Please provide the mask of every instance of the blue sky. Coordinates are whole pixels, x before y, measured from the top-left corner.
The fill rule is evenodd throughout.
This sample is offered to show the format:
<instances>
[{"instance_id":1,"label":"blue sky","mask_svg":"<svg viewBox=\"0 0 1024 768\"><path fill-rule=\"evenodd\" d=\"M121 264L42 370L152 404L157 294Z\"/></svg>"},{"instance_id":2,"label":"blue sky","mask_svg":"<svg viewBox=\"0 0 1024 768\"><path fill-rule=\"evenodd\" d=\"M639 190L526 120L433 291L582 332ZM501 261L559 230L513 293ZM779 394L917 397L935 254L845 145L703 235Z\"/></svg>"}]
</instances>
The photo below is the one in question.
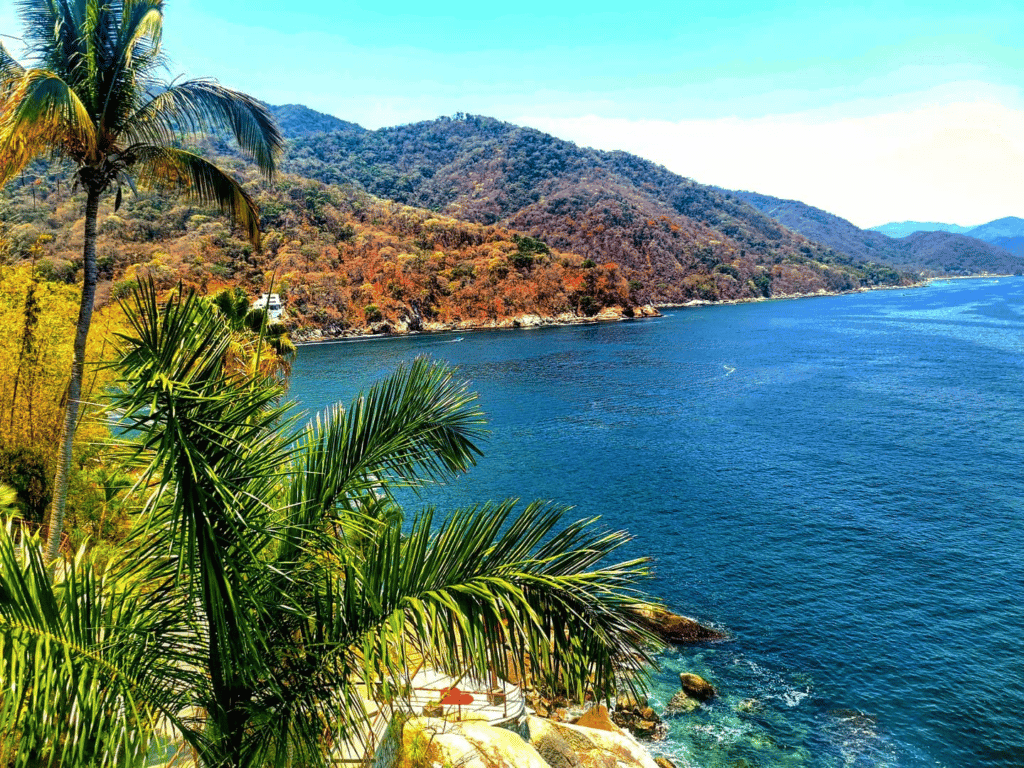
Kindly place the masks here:
<instances>
[{"instance_id":1,"label":"blue sky","mask_svg":"<svg viewBox=\"0 0 1024 768\"><path fill-rule=\"evenodd\" d=\"M422 120L462 111L528 124L582 144L637 152L699 181L801 199L867 226L897 219L945 220L969 225L1005 215L1024 215L1024 98L1024 54L1017 38L1024 26L1024 4L1007 2L766 2L587 3L531 0L515 3L445 2L255 3L238 0L170 0L166 6L165 43L174 74L209 75L273 103L298 102L372 128ZM0 9L0 32L17 34L18 24L7 2Z\"/></svg>"}]
</instances>

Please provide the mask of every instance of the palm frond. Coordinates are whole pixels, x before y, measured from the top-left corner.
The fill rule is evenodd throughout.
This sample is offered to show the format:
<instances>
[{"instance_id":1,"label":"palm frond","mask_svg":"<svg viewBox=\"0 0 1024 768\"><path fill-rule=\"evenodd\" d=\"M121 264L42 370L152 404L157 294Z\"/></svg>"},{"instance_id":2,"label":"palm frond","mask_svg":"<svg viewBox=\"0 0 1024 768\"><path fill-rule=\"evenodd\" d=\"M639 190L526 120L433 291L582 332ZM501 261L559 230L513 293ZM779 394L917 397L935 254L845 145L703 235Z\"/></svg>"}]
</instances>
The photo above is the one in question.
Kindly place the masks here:
<instances>
[{"instance_id":1,"label":"palm frond","mask_svg":"<svg viewBox=\"0 0 1024 768\"><path fill-rule=\"evenodd\" d=\"M464 382L458 381L449 367L420 357L410 367L399 369L345 409L337 406L308 426L298 442L299 457L290 489L290 504L302 508L311 519L320 519L348 495L374 489L387 493L391 487L417 487L427 482L445 480L473 465L480 451L475 442L484 436L484 417Z\"/></svg>"},{"instance_id":2,"label":"palm frond","mask_svg":"<svg viewBox=\"0 0 1024 768\"><path fill-rule=\"evenodd\" d=\"M102 95L102 104L97 104L98 123L115 135L119 135L121 121L132 112L149 83L149 72L162 61L160 52L163 20L163 0L134 0L118 6L104 6L108 9L107 33L97 48L102 51L101 66L97 71L97 92Z\"/></svg>"},{"instance_id":3,"label":"palm frond","mask_svg":"<svg viewBox=\"0 0 1024 768\"><path fill-rule=\"evenodd\" d=\"M566 508L536 502L517 513L515 501L460 510L441 522L429 511L416 519L408 536L403 536L399 526L383 526L345 560L331 611L322 615L325 636L340 644L356 645L366 676L400 676L408 649L417 648L422 657L443 670L458 673L470 670L483 680L491 669L507 679L528 679L568 691L582 700L588 691L600 696L615 690L619 677L643 679L642 663L651 663L651 650L659 644L637 621L629 607L643 598L637 586L647 577L646 561L641 559L609 564L608 559L630 539L621 532L603 533L586 520L559 530Z\"/></svg>"},{"instance_id":4,"label":"palm frond","mask_svg":"<svg viewBox=\"0 0 1024 768\"><path fill-rule=\"evenodd\" d=\"M136 145L125 151L133 157L140 184L149 188L167 192L179 193L199 203L216 207L229 216L254 246L260 247L259 212L255 202L236 181L212 163L197 155L184 150L154 145Z\"/></svg>"},{"instance_id":5,"label":"palm frond","mask_svg":"<svg viewBox=\"0 0 1024 768\"><path fill-rule=\"evenodd\" d=\"M25 71L23 66L9 53L1 41L0 43L0 93L11 84L22 77Z\"/></svg>"},{"instance_id":6,"label":"palm frond","mask_svg":"<svg viewBox=\"0 0 1024 768\"><path fill-rule=\"evenodd\" d=\"M247 95L225 87L212 80L197 79L173 85L155 96L125 122L121 129L126 136L141 143L168 144L182 132L202 133L228 129L243 150L251 154L262 171L269 177L274 173L276 157L284 146L284 142L269 111L264 104Z\"/></svg>"},{"instance_id":7,"label":"palm frond","mask_svg":"<svg viewBox=\"0 0 1024 768\"><path fill-rule=\"evenodd\" d=\"M48 151L68 156L79 161L87 160L95 152L97 141L96 132L88 111L78 95L57 75L44 70L32 69L27 71L13 87L4 101L5 112L0 118L0 185L5 184L36 156Z\"/></svg>"},{"instance_id":8,"label":"palm frond","mask_svg":"<svg viewBox=\"0 0 1024 768\"><path fill-rule=\"evenodd\" d=\"M116 567L101 573L83 549L72 561L56 565L63 577L54 584L44 562L42 542L35 536L16 542L16 530L9 521L0 528L0 679L4 679L4 694L0 699L0 753L5 765L22 766L139 765L146 753L150 736L159 716L171 714L184 700L174 684L198 658L187 652L187 628L182 621L181 604L171 599L166 576L143 584L115 576Z\"/></svg>"},{"instance_id":9,"label":"palm frond","mask_svg":"<svg viewBox=\"0 0 1024 768\"><path fill-rule=\"evenodd\" d=\"M62 0L20 0L17 4L17 10L23 24L23 38L28 48L29 58L63 76L69 75L74 60L81 58L81 38L79 34L77 21L83 14L74 11L85 3Z\"/></svg>"}]
</instances>

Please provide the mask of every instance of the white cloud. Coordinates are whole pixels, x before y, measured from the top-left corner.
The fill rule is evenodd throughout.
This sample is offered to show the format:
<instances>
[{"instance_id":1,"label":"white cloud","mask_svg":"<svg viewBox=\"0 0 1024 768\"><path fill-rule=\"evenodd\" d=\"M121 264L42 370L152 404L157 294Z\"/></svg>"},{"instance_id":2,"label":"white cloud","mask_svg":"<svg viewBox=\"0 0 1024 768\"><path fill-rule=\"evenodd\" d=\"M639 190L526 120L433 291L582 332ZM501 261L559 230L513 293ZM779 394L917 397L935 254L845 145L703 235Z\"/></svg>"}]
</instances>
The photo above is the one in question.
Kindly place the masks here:
<instances>
[{"instance_id":1,"label":"white cloud","mask_svg":"<svg viewBox=\"0 0 1024 768\"><path fill-rule=\"evenodd\" d=\"M569 118L524 117L516 120L590 147L625 150L650 159L698 182L796 199L840 215L863 227L899 220L921 220L977 225L1007 215L1024 215L1024 110L991 88L978 87L983 96L964 100L962 87L957 89L961 100L927 104L904 111L886 111L854 117L806 113L749 119L686 120L675 122L593 117Z\"/></svg>"}]
</instances>

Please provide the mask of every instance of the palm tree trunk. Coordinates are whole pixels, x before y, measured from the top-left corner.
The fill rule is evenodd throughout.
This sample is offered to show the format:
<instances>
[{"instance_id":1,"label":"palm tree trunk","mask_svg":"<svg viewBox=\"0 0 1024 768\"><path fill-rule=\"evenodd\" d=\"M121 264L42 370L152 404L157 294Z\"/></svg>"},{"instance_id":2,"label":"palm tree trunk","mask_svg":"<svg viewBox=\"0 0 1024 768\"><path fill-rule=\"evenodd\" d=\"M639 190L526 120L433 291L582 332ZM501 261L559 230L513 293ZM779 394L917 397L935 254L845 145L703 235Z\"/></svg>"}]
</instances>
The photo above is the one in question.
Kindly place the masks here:
<instances>
[{"instance_id":1,"label":"palm tree trunk","mask_svg":"<svg viewBox=\"0 0 1024 768\"><path fill-rule=\"evenodd\" d=\"M61 447L54 482L54 498L50 516L46 557L48 562L53 562L58 555L67 499L68 477L72 459L72 451L78 416L84 371L86 344L92 316L97 282L96 247L98 213L100 190L86 184L87 190L84 229L83 269L84 277L80 307L74 343L74 352L70 382L68 387L65 417L61 435Z\"/></svg>"}]
</instances>

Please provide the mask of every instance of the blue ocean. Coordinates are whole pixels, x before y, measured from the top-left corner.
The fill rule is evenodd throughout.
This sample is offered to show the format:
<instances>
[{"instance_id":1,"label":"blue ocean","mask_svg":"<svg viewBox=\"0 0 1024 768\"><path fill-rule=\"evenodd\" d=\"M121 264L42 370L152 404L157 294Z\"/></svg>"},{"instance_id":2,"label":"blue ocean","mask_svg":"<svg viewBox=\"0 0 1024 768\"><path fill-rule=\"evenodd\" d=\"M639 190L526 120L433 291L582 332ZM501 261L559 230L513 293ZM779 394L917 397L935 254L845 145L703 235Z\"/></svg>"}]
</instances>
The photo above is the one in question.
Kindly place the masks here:
<instances>
[{"instance_id":1,"label":"blue ocean","mask_svg":"<svg viewBox=\"0 0 1024 768\"><path fill-rule=\"evenodd\" d=\"M452 362L478 393L492 430L482 460L470 474L424 497L442 508L507 497L555 499L636 536L627 554L652 556L656 577L647 587L674 609L728 631L728 642L670 651L650 693L657 709L678 689L678 672L692 670L713 682L722 695L696 713L671 721L669 737L651 748L684 766L931 766L992 768L1024 764L1024 277L936 282L922 288L751 304L670 310L660 319L604 325L409 337L302 347L294 369L290 394L310 413L352 395L418 354Z\"/></svg>"}]
</instances>

